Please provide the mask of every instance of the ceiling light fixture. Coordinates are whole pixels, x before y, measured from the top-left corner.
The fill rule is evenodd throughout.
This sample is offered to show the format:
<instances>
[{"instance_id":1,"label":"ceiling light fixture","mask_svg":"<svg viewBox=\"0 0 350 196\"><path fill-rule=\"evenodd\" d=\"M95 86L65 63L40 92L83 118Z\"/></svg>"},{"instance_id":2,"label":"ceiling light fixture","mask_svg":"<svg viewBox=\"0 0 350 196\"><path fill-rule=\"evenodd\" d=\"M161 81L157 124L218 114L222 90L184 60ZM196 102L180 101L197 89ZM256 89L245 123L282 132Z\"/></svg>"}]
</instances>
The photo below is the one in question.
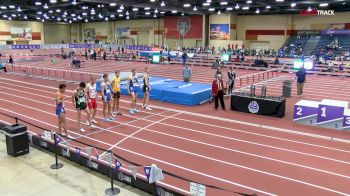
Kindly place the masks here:
<instances>
[{"instance_id":1,"label":"ceiling light fixture","mask_svg":"<svg viewBox=\"0 0 350 196\"><path fill-rule=\"evenodd\" d=\"M110 5L110 7L115 7L116 5L116 3L112 2L108 5Z\"/></svg>"},{"instance_id":2,"label":"ceiling light fixture","mask_svg":"<svg viewBox=\"0 0 350 196\"><path fill-rule=\"evenodd\" d=\"M120 7L121 10L124 10L124 6L122 4Z\"/></svg>"},{"instance_id":3,"label":"ceiling light fixture","mask_svg":"<svg viewBox=\"0 0 350 196\"><path fill-rule=\"evenodd\" d=\"M258 8L255 13L258 14L260 13L260 10Z\"/></svg>"},{"instance_id":4,"label":"ceiling light fixture","mask_svg":"<svg viewBox=\"0 0 350 196\"><path fill-rule=\"evenodd\" d=\"M293 7L293 9L296 5L297 4L293 2L292 4L291 2L291 7Z\"/></svg>"},{"instance_id":5,"label":"ceiling light fixture","mask_svg":"<svg viewBox=\"0 0 350 196\"><path fill-rule=\"evenodd\" d=\"M136 11L135 12L139 10L138 8L133 8L132 11Z\"/></svg>"},{"instance_id":6,"label":"ceiling light fixture","mask_svg":"<svg viewBox=\"0 0 350 196\"><path fill-rule=\"evenodd\" d=\"M232 11L234 9L231 7L227 7L226 10L228 11Z\"/></svg>"},{"instance_id":7,"label":"ceiling light fixture","mask_svg":"<svg viewBox=\"0 0 350 196\"><path fill-rule=\"evenodd\" d=\"M220 2L220 5L227 5L229 3L226 1L222 1L224 2Z\"/></svg>"},{"instance_id":8,"label":"ceiling light fixture","mask_svg":"<svg viewBox=\"0 0 350 196\"><path fill-rule=\"evenodd\" d=\"M73 0L72 4L75 5L77 4L76 0Z\"/></svg>"},{"instance_id":9,"label":"ceiling light fixture","mask_svg":"<svg viewBox=\"0 0 350 196\"><path fill-rule=\"evenodd\" d=\"M215 11L215 8L210 8L207 10L211 11Z\"/></svg>"},{"instance_id":10,"label":"ceiling light fixture","mask_svg":"<svg viewBox=\"0 0 350 196\"><path fill-rule=\"evenodd\" d=\"M50 3L57 3L57 0L50 0Z\"/></svg>"},{"instance_id":11,"label":"ceiling light fixture","mask_svg":"<svg viewBox=\"0 0 350 196\"><path fill-rule=\"evenodd\" d=\"M187 3L182 6L187 8L191 6L189 3Z\"/></svg>"},{"instance_id":12,"label":"ceiling light fixture","mask_svg":"<svg viewBox=\"0 0 350 196\"><path fill-rule=\"evenodd\" d=\"M327 7L328 5L328 3L322 3L318 5L321 7Z\"/></svg>"},{"instance_id":13,"label":"ceiling light fixture","mask_svg":"<svg viewBox=\"0 0 350 196\"><path fill-rule=\"evenodd\" d=\"M177 10L172 10L171 13L176 14L177 12Z\"/></svg>"},{"instance_id":14,"label":"ceiling light fixture","mask_svg":"<svg viewBox=\"0 0 350 196\"><path fill-rule=\"evenodd\" d=\"M16 7L13 5L9 5L10 10L11 9L14 9Z\"/></svg>"},{"instance_id":15,"label":"ceiling light fixture","mask_svg":"<svg viewBox=\"0 0 350 196\"><path fill-rule=\"evenodd\" d=\"M196 6L194 6L193 11L197 11L198 10Z\"/></svg>"},{"instance_id":16,"label":"ceiling light fixture","mask_svg":"<svg viewBox=\"0 0 350 196\"><path fill-rule=\"evenodd\" d=\"M42 3L40 1L36 1L35 4L36 5L40 6Z\"/></svg>"},{"instance_id":17,"label":"ceiling light fixture","mask_svg":"<svg viewBox=\"0 0 350 196\"><path fill-rule=\"evenodd\" d=\"M268 5L267 4L266 9L271 9L271 7L272 6Z\"/></svg>"},{"instance_id":18,"label":"ceiling light fixture","mask_svg":"<svg viewBox=\"0 0 350 196\"><path fill-rule=\"evenodd\" d=\"M250 4L253 2L250 0L249 0L245 3Z\"/></svg>"},{"instance_id":19,"label":"ceiling light fixture","mask_svg":"<svg viewBox=\"0 0 350 196\"><path fill-rule=\"evenodd\" d=\"M163 0L160 5L163 7L165 6L165 2Z\"/></svg>"},{"instance_id":20,"label":"ceiling light fixture","mask_svg":"<svg viewBox=\"0 0 350 196\"><path fill-rule=\"evenodd\" d=\"M249 10L249 7L247 6L245 6L241 9L245 10Z\"/></svg>"},{"instance_id":21,"label":"ceiling light fixture","mask_svg":"<svg viewBox=\"0 0 350 196\"><path fill-rule=\"evenodd\" d=\"M220 9L217 13L219 16L221 13Z\"/></svg>"},{"instance_id":22,"label":"ceiling light fixture","mask_svg":"<svg viewBox=\"0 0 350 196\"><path fill-rule=\"evenodd\" d=\"M202 4L204 5L202 6L210 6L210 3L206 2Z\"/></svg>"},{"instance_id":23,"label":"ceiling light fixture","mask_svg":"<svg viewBox=\"0 0 350 196\"><path fill-rule=\"evenodd\" d=\"M239 4L236 4L235 9L239 9L240 8Z\"/></svg>"}]
</instances>

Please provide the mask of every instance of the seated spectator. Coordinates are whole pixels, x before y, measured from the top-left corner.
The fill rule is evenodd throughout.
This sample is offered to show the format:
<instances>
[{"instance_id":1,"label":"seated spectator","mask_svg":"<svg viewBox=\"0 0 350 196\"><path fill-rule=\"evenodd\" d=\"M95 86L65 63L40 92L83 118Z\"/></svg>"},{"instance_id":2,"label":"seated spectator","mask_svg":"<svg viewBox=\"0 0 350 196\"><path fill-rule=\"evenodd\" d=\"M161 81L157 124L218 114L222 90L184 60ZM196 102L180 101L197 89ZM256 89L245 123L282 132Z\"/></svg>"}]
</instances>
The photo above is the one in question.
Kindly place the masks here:
<instances>
[{"instance_id":1,"label":"seated spectator","mask_svg":"<svg viewBox=\"0 0 350 196\"><path fill-rule=\"evenodd\" d=\"M6 65L7 64L0 63L0 70L2 70L6 73L7 72Z\"/></svg>"},{"instance_id":2,"label":"seated spectator","mask_svg":"<svg viewBox=\"0 0 350 196\"><path fill-rule=\"evenodd\" d=\"M280 64L278 57L276 57L274 63L276 65Z\"/></svg>"},{"instance_id":3,"label":"seated spectator","mask_svg":"<svg viewBox=\"0 0 350 196\"><path fill-rule=\"evenodd\" d=\"M72 67L74 66L76 68L80 68L81 66L81 61L79 59L73 58L72 61L72 65L71 63Z\"/></svg>"},{"instance_id":4,"label":"seated spectator","mask_svg":"<svg viewBox=\"0 0 350 196\"><path fill-rule=\"evenodd\" d=\"M329 61L328 65L327 66L327 71L329 72L333 72L334 70L334 65L333 61Z\"/></svg>"}]
</instances>

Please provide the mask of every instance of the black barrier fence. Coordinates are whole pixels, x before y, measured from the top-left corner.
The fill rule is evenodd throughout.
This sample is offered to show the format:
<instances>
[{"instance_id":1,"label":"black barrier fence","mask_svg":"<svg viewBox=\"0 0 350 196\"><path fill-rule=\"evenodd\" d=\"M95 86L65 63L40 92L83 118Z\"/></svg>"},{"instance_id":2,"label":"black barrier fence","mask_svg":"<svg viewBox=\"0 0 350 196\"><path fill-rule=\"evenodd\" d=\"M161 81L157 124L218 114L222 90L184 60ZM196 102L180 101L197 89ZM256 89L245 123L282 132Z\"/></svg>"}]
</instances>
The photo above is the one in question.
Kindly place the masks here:
<instances>
[{"instance_id":1,"label":"black barrier fence","mask_svg":"<svg viewBox=\"0 0 350 196\"><path fill-rule=\"evenodd\" d=\"M144 167L145 165L140 164L118 155L109 150L104 149L78 140L54 133L54 140L48 140L46 136L43 138L43 134L37 134L29 133L28 135L30 144L55 153L55 163L50 167L53 169L58 169L64 165L58 164L57 154L69 160L84 166L108 176L111 178L111 190L119 190L113 187L113 180L117 180L124 183L154 195L161 196L166 196L189 195L189 190L185 192L175 191L174 188L167 187L165 183L156 182L151 184L148 182L146 177L138 178L133 176L134 174L128 169L120 169L117 164L118 162L122 165L129 165L129 169L135 167ZM175 178L175 179L187 182L189 184L192 182L197 184L201 184L207 188L225 192L233 195L252 196L257 196L254 193L248 194L231 190L208 184L203 184L167 171L162 169L162 173L165 175L164 180L166 176ZM16 124L24 124L33 128L35 128L45 132L50 132L50 138L51 136L51 131L47 129L27 121L5 113L0 112L0 114L15 121ZM70 145L74 143L74 144L82 149L83 147L95 149L96 153L96 158L90 155L90 156L85 153L81 153L78 147L74 148ZM111 159L107 161L100 157L96 150L104 152L101 154L106 156L110 153ZM116 159L116 165L113 164L113 157ZM71 151L76 153L74 155L70 155ZM62 143L66 143L65 147Z\"/></svg>"}]
</instances>

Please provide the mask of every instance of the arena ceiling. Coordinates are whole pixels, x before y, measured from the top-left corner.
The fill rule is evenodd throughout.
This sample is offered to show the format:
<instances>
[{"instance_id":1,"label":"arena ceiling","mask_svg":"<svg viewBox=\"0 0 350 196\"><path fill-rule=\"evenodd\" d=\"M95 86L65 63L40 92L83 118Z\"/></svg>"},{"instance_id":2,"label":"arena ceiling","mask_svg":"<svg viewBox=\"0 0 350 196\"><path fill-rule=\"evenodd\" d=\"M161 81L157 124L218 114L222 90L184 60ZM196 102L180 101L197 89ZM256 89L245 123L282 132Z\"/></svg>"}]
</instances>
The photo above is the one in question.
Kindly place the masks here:
<instances>
[{"instance_id":1,"label":"arena ceiling","mask_svg":"<svg viewBox=\"0 0 350 196\"><path fill-rule=\"evenodd\" d=\"M304 10L334 10L336 12L350 11L350 0L308 0L304 1L298 0L0 0L0 19L7 20L36 20L41 21L80 22L102 21L113 20L141 19L148 18L158 18L167 15L193 15L231 13L236 13L240 15L275 14L296 14Z\"/></svg>"}]
</instances>

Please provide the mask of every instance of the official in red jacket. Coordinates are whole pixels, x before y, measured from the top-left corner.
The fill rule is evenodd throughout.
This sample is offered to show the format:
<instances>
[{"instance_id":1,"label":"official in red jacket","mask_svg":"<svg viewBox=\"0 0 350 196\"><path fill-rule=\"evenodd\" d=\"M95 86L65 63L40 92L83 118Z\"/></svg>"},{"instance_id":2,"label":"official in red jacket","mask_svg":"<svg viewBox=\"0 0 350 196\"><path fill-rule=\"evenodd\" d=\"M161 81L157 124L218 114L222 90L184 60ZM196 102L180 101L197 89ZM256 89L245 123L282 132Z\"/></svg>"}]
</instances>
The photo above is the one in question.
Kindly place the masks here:
<instances>
[{"instance_id":1,"label":"official in red jacket","mask_svg":"<svg viewBox=\"0 0 350 196\"><path fill-rule=\"evenodd\" d=\"M215 80L213 80L212 85L212 93L214 97L215 101L215 110L217 110L218 106L218 102L220 99L220 103L223 110L227 110L225 108L224 97L225 87L223 79L221 74L218 74Z\"/></svg>"}]
</instances>

